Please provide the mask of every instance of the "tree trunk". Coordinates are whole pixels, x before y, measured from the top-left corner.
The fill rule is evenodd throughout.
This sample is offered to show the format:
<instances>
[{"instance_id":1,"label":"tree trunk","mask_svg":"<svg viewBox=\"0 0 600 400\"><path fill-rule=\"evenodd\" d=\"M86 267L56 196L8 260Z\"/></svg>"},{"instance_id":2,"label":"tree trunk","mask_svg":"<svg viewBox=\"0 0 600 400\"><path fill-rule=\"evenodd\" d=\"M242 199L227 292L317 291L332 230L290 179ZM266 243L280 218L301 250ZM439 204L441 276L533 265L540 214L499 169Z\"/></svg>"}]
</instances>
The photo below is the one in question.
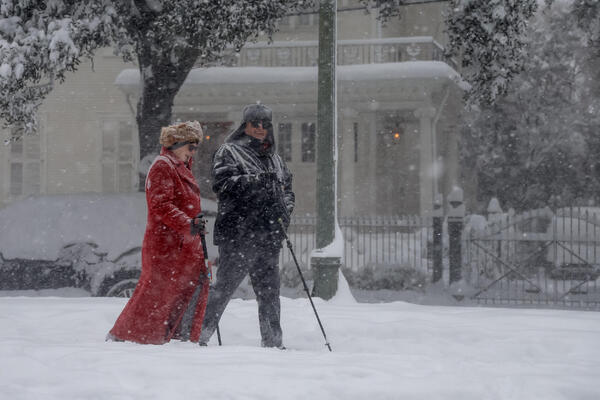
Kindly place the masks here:
<instances>
[{"instance_id":1,"label":"tree trunk","mask_svg":"<svg viewBox=\"0 0 600 400\"><path fill-rule=\"evenodd\" d=\"M159 140L161 128L170 124L172 116L172 109L175 97L193 66L199 54L199 50L190 48L180 52L177 57L173 57L170 50L166 49L166 54L157 54L152 50L158 48L152 43L145 43L140 49L138 60L140 72L141 90L138 102L136 119L138 127L140 154L140 172L139 190L143 192L145 177L149 165L160 150Z\"/></svg>"}]
</instances>

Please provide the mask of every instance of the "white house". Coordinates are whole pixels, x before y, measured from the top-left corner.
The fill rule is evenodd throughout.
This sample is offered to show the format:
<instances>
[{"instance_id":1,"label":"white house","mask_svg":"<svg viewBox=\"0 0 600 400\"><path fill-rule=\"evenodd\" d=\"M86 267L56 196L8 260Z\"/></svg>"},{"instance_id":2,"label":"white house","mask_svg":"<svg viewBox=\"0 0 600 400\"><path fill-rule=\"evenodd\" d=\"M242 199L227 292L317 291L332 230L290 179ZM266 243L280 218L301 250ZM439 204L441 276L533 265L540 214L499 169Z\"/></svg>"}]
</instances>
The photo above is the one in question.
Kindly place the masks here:
<instances>
[{"instance_id":1,"label":"white house","mask_svg":"<svg viewBox=\"0 0 600 400\"><path fill-rule=\"evenodd\" d=\"M443 51L445 42L443 12L447 3L434 2L404 6L401 19L382 26L376 16L357 9L357 1L339 0L338 5L338 194L340 215L426 214L431 211L435 193L446 193L458 181L457 134L455 127L465 85L453 62L444 58ZM39 134L0 148L0 204L38 193L125 192L136 190L139 162L138 140L134 117L139 89L139 71L135 65L124 63L106 48L96 55L93 66L84 65L53 92L41 110L41 128ZM316 143L318 26L318 13L288 16L272 42L262 41L251 43L224 61L222 66L192 70L177 97L174 108L174 120L198 119L204 125L207 137L196 163L195 173L207 198L213 197L208 180L212 152L239 122L243 105L259 101L272 107L279 153L286 159L294 177L298 214L313 213L315 208Z\"/></svg>"}]
</instances>

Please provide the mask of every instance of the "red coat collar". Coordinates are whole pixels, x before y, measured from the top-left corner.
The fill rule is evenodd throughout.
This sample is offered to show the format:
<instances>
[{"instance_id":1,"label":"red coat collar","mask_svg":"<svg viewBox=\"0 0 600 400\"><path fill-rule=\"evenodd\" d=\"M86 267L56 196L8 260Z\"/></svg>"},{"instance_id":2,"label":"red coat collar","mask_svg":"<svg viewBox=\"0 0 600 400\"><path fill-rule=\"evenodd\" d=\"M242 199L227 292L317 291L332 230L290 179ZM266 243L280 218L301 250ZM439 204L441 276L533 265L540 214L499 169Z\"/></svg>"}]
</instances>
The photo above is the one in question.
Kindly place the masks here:
<instances>
[{"instance_id":1,"label":"red coat collar","mask_svg":"<svg viewBox=\"0 0 600 400\"><path fill-rule=\"evenodd\" d=\"M169 150L162 146L161 150L160 155L166 157L171 161L181 178L187 181L198 193L200 192L199 187L193 174L191 170L193 159L190 159L189 163L186 163L176 158L172 151Z\"/></svg>"},{"instance_id":2,"label":"red coat collar","mask_svg":"<svg viewBox=\"0 0 600 400\"><path fill-rule=\"evenodd\" d=\"M184 162L180 160L175 156L173 152L162 146L161 150L160 155L169 158L172 163L177 167L180 165L184 165L187 166ZM190 160L188 168L189 167L191 170L191 165L193 160Z\"/></svg>"}]
</instances>

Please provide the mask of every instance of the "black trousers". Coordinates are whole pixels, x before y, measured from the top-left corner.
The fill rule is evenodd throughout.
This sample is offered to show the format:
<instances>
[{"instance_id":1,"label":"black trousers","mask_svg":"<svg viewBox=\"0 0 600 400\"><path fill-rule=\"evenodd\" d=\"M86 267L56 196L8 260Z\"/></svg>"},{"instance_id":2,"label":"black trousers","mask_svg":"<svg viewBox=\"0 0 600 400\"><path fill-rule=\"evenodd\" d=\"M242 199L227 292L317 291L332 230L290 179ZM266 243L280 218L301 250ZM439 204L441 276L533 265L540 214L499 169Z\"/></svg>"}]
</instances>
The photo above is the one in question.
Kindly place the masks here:
<instances>
[{"instance_id":1,"label":"black trousers","mask_svg":"<svg viewBox=\"0 0 600 400\"><path fill-rule=\"evenodd\" d=\"M259 243L244 243L236 242L219 246L219 264L216 276L216 283L210 290L200 338L200 342L207 343L213 334L224 311L231 297L244 278L248 273L258 304L258 314L261 337L261 346L266 347L277 347L282 346L282 332L280 324L280 279L278 261L280 248L275 248Z\"/></svg>"}]
</instances>

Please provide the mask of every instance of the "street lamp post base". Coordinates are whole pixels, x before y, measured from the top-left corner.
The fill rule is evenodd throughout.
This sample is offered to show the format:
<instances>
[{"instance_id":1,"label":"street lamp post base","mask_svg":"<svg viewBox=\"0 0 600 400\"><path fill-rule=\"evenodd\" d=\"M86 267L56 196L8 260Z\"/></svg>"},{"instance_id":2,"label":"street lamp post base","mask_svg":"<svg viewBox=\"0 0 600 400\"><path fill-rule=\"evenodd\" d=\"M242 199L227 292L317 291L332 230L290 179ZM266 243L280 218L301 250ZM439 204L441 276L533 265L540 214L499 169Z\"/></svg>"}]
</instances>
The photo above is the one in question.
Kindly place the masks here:
<instances>
[{"instance_id":1,"label":"street lamp post base","mask_svg":"<svg viewBox=\"0 0 600 400\"><path fill-rule=\"evenodd\" d=\"M338 257L311 257L311 268L313 271L314 282L312 294L313 297L320 297L326 300L331 299L336 294L338 287L339 270L341 265L341 259Z\"/></svg>"}]
</instances>

